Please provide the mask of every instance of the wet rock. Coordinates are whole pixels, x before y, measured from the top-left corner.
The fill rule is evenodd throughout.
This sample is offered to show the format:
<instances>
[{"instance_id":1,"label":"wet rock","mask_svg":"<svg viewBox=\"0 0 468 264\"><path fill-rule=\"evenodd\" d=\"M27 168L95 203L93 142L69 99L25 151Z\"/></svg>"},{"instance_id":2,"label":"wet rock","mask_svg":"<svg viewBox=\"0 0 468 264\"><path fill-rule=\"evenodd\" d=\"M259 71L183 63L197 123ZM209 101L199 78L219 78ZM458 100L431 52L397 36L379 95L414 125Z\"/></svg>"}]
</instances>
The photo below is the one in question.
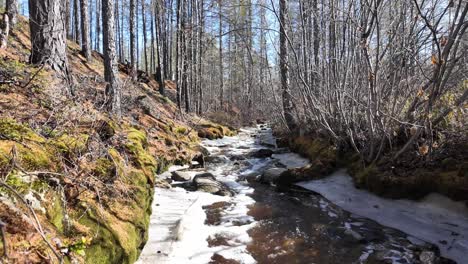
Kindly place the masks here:
<instances>
[{"instance_id":1,"label":"wet rock","mask_svg":"<svg viewBox=\"0 0 468 264\"><path fill-rule=\"evenodd\" d=\"M243 175L238 177L237 182L246 181L250 183L252 183L256 181L259 176L260 178L260 175L258 173L254 172L255 173L246 174L248 175Z\"/></svg>"},{"instance_id":2,"label":"wet rock","mask_svg":"<svg viewBox=\"0 0 468 264\"><path fill-rule=\"evenodd\" d=\"M422 264L435 264L436 256L434 252L430 251L424 251L420 254L419 258Z\"/></svg>"},{"instance_id":3,"label":"wet rock","mask_svg":"<svg viewBox=\"0 0 468 264\"><path fill-rule=\"evenodd\" d=\"M172 187L170 183L165 179L156 178L154 182L154 186L160 188L166 189L170 189Z\"/></svg>"},{"instance_id":4,"label":"wet rock","mask_svg":"<svg viewBox=\"0 0 468 264\"><path fill-rule=\"evenodd\" d=\"M298 182L311 180L318 179L325 177L331 173L332 173L334 168L329 164L323 164L319 162L314 162L313 164L300 168L290 169L282 173L278 179L276 184L283 186L290 186Z\"/></svg>"},{"instance_id":5,"label":"wet rock","mask_svg":"<svg viewBox=\"0 0 468 264\"><path fill-rule=\"evenodd\" d=\"M240 146L236 148L240 149L249 149L252 147L248 146Z\"/></svg>"},{"instance_id":6,"label":"wet rock","mask_svg":"<svg viewBox=\"0 0 468 264\"><path fill-rule=\"evenodd\" d=\"M193 164L192 162L191 168L204 168L205 166L205 158L203 153L199 153L195 155L192 160Z\"/></svg>"},{"instance_id":7,"label":"wet rock","mask_svg":"<svg viewBox=\"0 0 468 264\"><path fill-rule=\"evenodd\" d=\"M260 142L260 145L270 148L275 148L276 146L274 144L266 142Z\"/></svg>"},{"instance_id":8,"label":"wet rock","mask_svg":"<svg viewBox=\"0 0 468 264\"><path fill-rule=\"evenodd\" d=\"M198 152L202 154L206 157L210 155L210 153L208 149L202 146L199 145L194 149Z\"/></svg>"},{"instance_id":9,"label":"wet rock","mask_svg":"<svg viewBox=\"0 0 468 264\"><path fill-rule=\"evenodd\" d=\"M195 176L193 180L193 184L197 191L201 191L205 192L222 196L232 196L233 194L231 190L224 183L217 181L215 177L210 173L202 173L204 174L199 174Z\"/></svg>"},{"instance_id":10,"label":"wet rock","mask_svg":"<svg viewBox=\"0 0 468 264\"><path fill-rule=\"evenodd\" d=\"M250 156L254 158L267 158L271 157L274 153L274 151L270 149L261 149L257 151L252 153Z\"/></svg>"},{"instance_id":11,"label":"wet rock","mask_svg":"<svg viewBox=\"0 0 468 264\"><path fill-rule=\"evenodd\" d=\"M232 156L231 156L228 158L232 161L246 160L246 157L243 155L234 155Z\"/></svg>"},{"instance_id":12,"label":"wet rock","mask_svg":"<svg viewBox=\"0 0 468 264\"><path fill-rule=\"evenodd\" d=\"M184 171L173 171L172 174L171 179L175 181L190 181L192 178L192 174L190 172Z\"/></svg>"},{"instance_id":13,"label":"wet rock","mask_svg":"<svg viewBox=\"0 0 468 264\"><path fill-rule=\"evenodd\" d=\"M284 168L269 168L271 169L267 169L262 175L260 179L260 182L265 183L275 183L282 173L286 172L288 170Z\"/></svg>"},{"instance_id":14,"label":"wet rock","mask_svg":"<svg viewBox=\"0 0 468 264\"><path fill-rule=\"evenodd\" d=\"M227 157L223 156L208 156L206 157L205 158L205 162L208 163L223 163L229 161L229 159Z\"/></svg>"}]
</instances>

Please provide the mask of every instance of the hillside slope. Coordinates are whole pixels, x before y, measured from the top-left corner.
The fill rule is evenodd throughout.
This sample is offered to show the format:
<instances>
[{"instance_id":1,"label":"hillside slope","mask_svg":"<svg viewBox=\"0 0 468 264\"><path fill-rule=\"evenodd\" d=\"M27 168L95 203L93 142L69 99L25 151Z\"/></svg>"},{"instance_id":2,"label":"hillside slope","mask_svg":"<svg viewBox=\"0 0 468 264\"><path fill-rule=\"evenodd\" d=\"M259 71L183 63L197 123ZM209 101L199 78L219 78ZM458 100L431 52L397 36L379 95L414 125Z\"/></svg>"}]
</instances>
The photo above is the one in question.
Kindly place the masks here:
<instances>
[{"instance_id":1,"label":"hillside slope","mask_svg":"<svg viewBox=\"0 0 468 264\"><path fill-rule=\"evenodd\" d=\"M124 71L119 72L123 87L123 103L124 115L122 120L116 121L109 117L104 108L105 97L102 60L100 54L94 52L92 62L88 62L79 54L79 45L69 42L68 56L76 93L73 97L68 96L62 80L46 67L38 67L27 64L31 51L27 19L22 18L10 36L8 50L0 50L0 216L5 243L0 242L0 250L10 263L37 263L67 261L74 263L134 263L146 240L154 185L167 186L165 182L160 182L155 175L165 170L169 165L189 163L198 152L199 136L218 137L232 133L229 129L195 116L181 114L173 102L158 93L156 81L133 83Z\"/></svg>"}]
</instances>

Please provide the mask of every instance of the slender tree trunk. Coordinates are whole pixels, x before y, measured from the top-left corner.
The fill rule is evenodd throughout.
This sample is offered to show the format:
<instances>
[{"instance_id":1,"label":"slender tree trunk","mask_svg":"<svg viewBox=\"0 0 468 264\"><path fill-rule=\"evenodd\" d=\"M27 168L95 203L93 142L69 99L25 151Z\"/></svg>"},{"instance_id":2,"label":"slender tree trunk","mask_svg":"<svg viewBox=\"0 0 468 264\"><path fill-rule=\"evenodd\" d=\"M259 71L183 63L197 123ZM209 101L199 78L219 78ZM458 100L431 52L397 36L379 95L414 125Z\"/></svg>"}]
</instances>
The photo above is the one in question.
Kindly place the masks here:
<instances>
[{"instance_id":1,"label":"slender tree trunk","mask_svg":"<svg viewBox=\"0 0 468 264\"><path fill-rule=\"evenodd\" d=\"M82 46L81 44L82 49L82 53L85 58L89 61L91 60L91 51L89 37L90 39L89 28L90 24L89 23L89 21L88 0L81 0L81 24L82 42Z\"/></svg>"},{"instance_id":2,"label":"slender tree trunk","mask_svg":"<svg viewBox=\"0 0 468 264\"><path fill-rule=\"evenodd\" d=\"M9 18L10 28L11 28L15 27L17 23L18 7L18 0L6 0L5 13L8 14Z\"/></svg>"},{"instance_id":3,"label":"slender tree trunk","mask_svg":"<svg viewBox=\"0 0 468 264\"><path fill-rule=\"evenodd\" d=\"M288 16L288 0L279 0L280 6L280 46L280 70L281 84L283 93L283 97L282 101L285 120L287 125L290 130L294 130L296 126L293 113L294 109L293 102L289 85L290 85L288 50L287 36L288 32L287 18Z\"/></svg>"},{"instance_id":4,"label":"slender tree trunk","mask_svg":"<svg viewBox=\"0 0 468 264\"><path fill-rule=\"evenodd\" d=\"M65 5L65 15L66 27L66 31L67 39L72 39L71 22L71 9L70 0L66 0Z\"/></svg>"},{"instance_id":5,"label":"slender tree trunk","mask_svg":"<svg viewBox=\"0 0 468 264\"><path fill-rule=\"evenodd\" d=\"M2 21L0 21L0 49L5 49L7 46L8 39L10 32L11 28L15 26L17 22L18 4L17 0L7 0L6 2L5 11Z\"/></svg>"},{"instance_id":6,"label":"slender tree trunk","mask_svg":"<svg viewBox=\"0 0 468 264\"><path fill-rule=\"evenodd\" d=\"M101 11L102 9L100 4L100 0L95 0L96 2L96 25L95 44L95 50L102 51L100 50L101 44L100 46L101 38L101 25L102 27L101 18Z\"/></svg>"},{"instance_id":7,"label":"slender tree trunk","mask_svg":"<svg viewBox=\"0 0 468 264\"><path fill-rule=\"evenodd\" d=\"M181 109L181 100L182 84L181 80L182 75L181 72L182 72L181 68L182 54L181 55L182 47L181 49L182 43L182 28L181 15L182 7L183 3L181 2L184 0L177 0L177 13L176 18L177 16L176 46L176 72L177 104L179 109Z\"/></svg>"},{"instance_id":8,"label":"slender tree trunk","mask_svg":"<svg viewBox=\"0 0 468 264\"><path fill-rule=\"evenodd\" d=\"M148 60L147 47L148 49L147 42L147 37L146 18L146 2L145 0L141 0L142 8L142 12L143 34L144 48L143 46L144 52L144 59L145 69L146 73L150 73L148 71Z\"/></svg>"},{"instance_id":9,"label":"slender tree trunk","mask_svg":"<svg viewBox=\"0 0 468 264\"><path fill-rule=\"evenodd\" d=\"M219 99L220 105L221 112L224 108L224 79L223 58L223 47L222 49L223 43L223 34L222 13L222 0L218 0L218 5L219 11L218 9L219 29L219 65L220 77L219 81L220 89Z\"/></svg>"},{"instance_id":10,"label":"slender tree trunk","mask_svg":"<svg viewBox=\"0 0 468 264\"><path fill-rule=\"evenodd\" d=\"M136 81L137 77L136 52L136 25L135 21L136 17L136 5L135 0L130 0L130 74L132 78L133 81Z\"/></svg>"},{"instance_id":11,"label":"slender tree trunk","mask_svg":"<svg viewBox=\"0 0 468 264\"><path fill-rule=\"evenodd\" d=\"M160 12L158 12L158 4L156 3L155 7L154 5L155 11L155 18L156 40L156 49L155 47L156 53L157 62L156 75L156 80L158 83L159 87L159 91L161 95L165 95L164 73L163 75L164 69L164 65L162 64L161 45L161 29L160 31L161 25Z\"/></svg>"},{"instance_id":12,"label":"slender tree trunk","mask_svg":"<svg viewBox=\"0 0 468 264\"><path fill-rule=\"evenodd\" d=\"M74 41L79 44L80 44L81 35L80 32L80 24L79 5L79 0L74 0Z\"/></svg>"},{"instance_id":13,"label":"slender tree trunk","mask_svg":"<svg viewBox=\"0 0 468 264\"><path fill-rule=\"evenodd\" d=\"M116 37L114 11L115 9L114 0L102 0L102 10L103 32L104 65L105 71L105 80L107 83L106 92L108 109L119 119L121 116L121 90L119 82L116 51L116 46L115 35Z\"/></svg>"}]
</instances>

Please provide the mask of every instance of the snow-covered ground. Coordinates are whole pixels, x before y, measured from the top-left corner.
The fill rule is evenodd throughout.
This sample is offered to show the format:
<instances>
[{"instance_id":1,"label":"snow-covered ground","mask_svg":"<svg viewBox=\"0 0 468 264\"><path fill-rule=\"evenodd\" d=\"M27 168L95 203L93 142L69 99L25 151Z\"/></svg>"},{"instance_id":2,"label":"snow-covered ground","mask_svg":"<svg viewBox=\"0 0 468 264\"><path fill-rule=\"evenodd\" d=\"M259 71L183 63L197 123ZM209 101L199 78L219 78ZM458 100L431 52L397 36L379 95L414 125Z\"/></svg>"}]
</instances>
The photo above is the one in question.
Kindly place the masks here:
<instances>
[{"instance_id":1,"label":"snow-covered ground","mask_svg":"<svg viewBox=\"0 0 468 264\"><path fill-rule=\"evenodd\" d=\"M363 190L355 188L351 178L345 171L341 170L326 178L319 180L298 183L299 186L319 193L333 203L350 212L373 220L385 226L391 227L400 230L409 235L424 241L437 245L439 248L442 256L455 260L460 264L468 263L468 209L461 203L455 202L443 196L436 194L431 194L421 201L399 200L395 200L385 199ZM414 239L409 237L410 240Z\"/></svg>"}]
</instances>

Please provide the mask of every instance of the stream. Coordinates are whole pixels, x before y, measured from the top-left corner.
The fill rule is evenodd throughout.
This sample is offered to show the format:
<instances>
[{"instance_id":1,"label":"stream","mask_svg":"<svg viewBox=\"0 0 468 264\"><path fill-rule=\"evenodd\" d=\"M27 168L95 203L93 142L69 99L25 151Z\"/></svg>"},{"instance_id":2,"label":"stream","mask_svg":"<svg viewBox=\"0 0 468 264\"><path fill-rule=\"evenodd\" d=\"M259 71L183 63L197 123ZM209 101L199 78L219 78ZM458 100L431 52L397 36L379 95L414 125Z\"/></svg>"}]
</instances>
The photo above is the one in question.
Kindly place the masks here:
<instances>
[{"instance_id":1,"label":"stream","mask_svg":"<svg viewBox=\"0 0 468 264\"><path fill-rule=\"evenodd\" d=\"M421 201L388 200L355 188L345 171L340 170L323 180L300 183L295 187L282 192L270 184L261 184L256 180L266 170L272 168L295 168L307 165L308 161L298 155L276 147L276 143L269 127L244 128L237 136L214 140L204 140L202 144L210 153L204 169L190 169L186 166L174 166L159 177L170 179L173 172L182 171L191 178L207 171L232 190L233 196L223 196L191 190L188 183L174 181L171 189L156 188L151 217L148 242L144 248L137 263L169 263L173 264L204 263L285 263L420 263L424 264L439 263L468 263L468 210L464 205L434 194ZM268 148L276 152L270 158L251 154Z\"/></svg>"}]
</instances>

